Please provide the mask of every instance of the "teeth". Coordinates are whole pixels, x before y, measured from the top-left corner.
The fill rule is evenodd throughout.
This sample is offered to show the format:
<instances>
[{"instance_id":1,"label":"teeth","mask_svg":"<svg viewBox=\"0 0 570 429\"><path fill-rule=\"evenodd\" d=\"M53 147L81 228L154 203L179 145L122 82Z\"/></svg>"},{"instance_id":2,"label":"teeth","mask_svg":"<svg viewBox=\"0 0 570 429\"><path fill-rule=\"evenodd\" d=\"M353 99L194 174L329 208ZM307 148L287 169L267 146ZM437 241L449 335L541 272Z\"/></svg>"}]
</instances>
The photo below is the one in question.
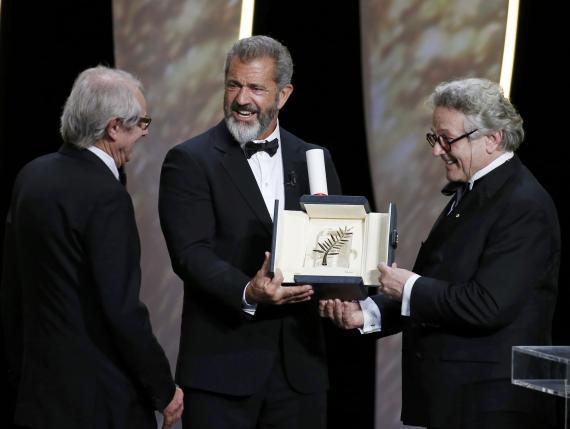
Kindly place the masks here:
<instances>
[{"instance_id":1,"label":"teeth","mask_svg":"<svg viewBox=\"0 0 570 429\"><path fill-rule=\"evenodd\" d=\"M238 111L239 114L245 116L250 116L252 113L253 112L243 111Z\"/></svg>"}]
</instances>

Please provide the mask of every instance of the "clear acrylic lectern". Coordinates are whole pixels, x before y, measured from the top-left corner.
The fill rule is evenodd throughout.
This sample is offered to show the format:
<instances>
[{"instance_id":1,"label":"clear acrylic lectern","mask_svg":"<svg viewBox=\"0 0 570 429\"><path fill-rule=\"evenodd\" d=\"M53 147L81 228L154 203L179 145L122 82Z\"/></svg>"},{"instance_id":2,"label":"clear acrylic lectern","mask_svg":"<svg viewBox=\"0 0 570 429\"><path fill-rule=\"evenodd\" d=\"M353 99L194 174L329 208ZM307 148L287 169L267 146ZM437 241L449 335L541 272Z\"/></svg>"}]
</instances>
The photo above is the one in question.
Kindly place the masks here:
<instances>
[{"instance_id":1,"label":"clear acrylic lectern","mask_svg":"<svg viewBox=\"0 0 570 429\"><path fill-rule=\"evenodd\" d=\"M549 394L563 397L565 402L564 423L564 429L570 429L569 419L570 395L570 346L513 346L512 351L512 383L517 385L536 390Z\"/></svg>"}]
</instances>

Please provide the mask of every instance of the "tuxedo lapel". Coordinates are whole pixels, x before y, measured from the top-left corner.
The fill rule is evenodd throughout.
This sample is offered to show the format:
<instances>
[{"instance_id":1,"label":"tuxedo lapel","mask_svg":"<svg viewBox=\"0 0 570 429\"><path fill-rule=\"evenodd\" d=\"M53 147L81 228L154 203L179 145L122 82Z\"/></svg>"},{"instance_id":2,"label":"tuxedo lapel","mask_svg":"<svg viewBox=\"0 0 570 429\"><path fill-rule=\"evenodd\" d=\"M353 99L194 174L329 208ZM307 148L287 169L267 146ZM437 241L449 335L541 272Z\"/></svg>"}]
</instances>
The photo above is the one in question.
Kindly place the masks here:
<instances>
[{"instance_id":1,"label":"tuxedo lapel","mask_svg":"<svg viewBox=\"0 0 570 429\"><path fill-rule=\"evenodd\" d=\"M301 195L308 193L308 175L306 163L306 153L303 146L289 133L281 127L280 131L281 141L281 150L283 162L283 172L284 176L283 180L284 186L285 203L284 208L287 210L300 210L299 200Z\"/></svg>"},{"instance_id":2,"label":"tuxedo lapel","mask_svg":"<svg viewBox=\"0 0 570 429\"><path fill-rule=\"evenodd\" d=\"M235 185L252 210L270 233L272 232L272 221L254 176L243 152L240 146L229 133L224 123L222 121L217 127L215 135L215 146L217 150L221 152L222 159L221 160L222 165L229 175Z\"/></svg>"},{"instance_id":3,"label":"tuxedo lapel","mask_svg":"<svg viewBox=\"0 0 570 429\"><path fill-rule=\"evenodd\" d=\"M426 240L430 240L429 239L434 233L434 231L436 231L438 227L445 218L450 209L452 204L452 200L451 199L442 211L432 226L432 227L428 235Z\"/></svg>"},{"instance_id":4,"label":"tuxedo lapel","mask_svg":"<svg viewBox=\"0 0 570 429\"><path fill-rule=\"evenodd\" d=\"M427 239L422 247L421 252L431 252L434 246L438 246L445 242L446 238L452 236L456 228L463 224L469 222L472 217L477 215L490 201L496 198L501 198L502 192L508 192L508 183L515 173L520 167L520 162L516 156L489 173L477 181L474 187L463 199L460 206L448 215L453 199L449 202L435 223Z\"/></svg>"}]
</instances>

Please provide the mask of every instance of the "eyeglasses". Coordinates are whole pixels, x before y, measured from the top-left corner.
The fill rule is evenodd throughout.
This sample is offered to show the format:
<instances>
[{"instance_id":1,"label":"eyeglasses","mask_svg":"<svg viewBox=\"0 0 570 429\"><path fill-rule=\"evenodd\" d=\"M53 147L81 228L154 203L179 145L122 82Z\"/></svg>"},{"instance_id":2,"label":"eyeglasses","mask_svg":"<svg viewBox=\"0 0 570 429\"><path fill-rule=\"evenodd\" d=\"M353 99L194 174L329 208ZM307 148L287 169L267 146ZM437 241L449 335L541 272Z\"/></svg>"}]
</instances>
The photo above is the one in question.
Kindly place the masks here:
<instances>
[{"instance_id":1,"label":"eyeglasses","mask_svg":"<svg viewBox=\"0 0 570 429\"><path fill-rule=\"evenodd\" d=\"M140 117L139 118L137 124L142 130L147 130L152 120L150 116L142 116Z\"/></svg>"},{"instance_id":2,"label":"eyeglasses","mask_svg":"<svg viewBox=\"0 0 570 429\"><path fill-rule=\"evenodd\" d=\"M450 140L447 136L443 135L438 135L434 133L426 133L426 139L428 144L433 148L437 142L445 152L449 152L451 149L451 145L456 142L464 138L469 136L479 130L475 129L462 135L456 138Z\"/></svg>"}]
</instances>

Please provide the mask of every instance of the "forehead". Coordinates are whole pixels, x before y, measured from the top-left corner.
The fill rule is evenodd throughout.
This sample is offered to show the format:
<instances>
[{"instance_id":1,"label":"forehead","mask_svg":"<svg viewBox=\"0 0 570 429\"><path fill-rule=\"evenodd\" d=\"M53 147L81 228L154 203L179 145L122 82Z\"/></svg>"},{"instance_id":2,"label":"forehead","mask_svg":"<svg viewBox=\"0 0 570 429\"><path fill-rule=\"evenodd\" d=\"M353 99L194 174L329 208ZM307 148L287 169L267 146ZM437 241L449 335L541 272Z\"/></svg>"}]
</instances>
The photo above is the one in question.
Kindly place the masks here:
<instances>
[{"instance_id":1,"label":"forehead","mask_svg":"<svg viewBox=\"0 0 570 429\"><path fill-rule=\"evenodd\" d=\"M258 83L263 82L265 83L274 81L274 61L269 57L264 57L243 61L237 57L234 57L231 61L228 69L227 78L229 80L236 80L242 83Z\"/></svg>"},{"instance_id":2,"label":"forehead","mask_svg":"<svg viewBox=\"0 0 570 429\"><path fill-rule=\"evenodd\" d=\"M464 126L465 115L461 112L457 110L445 107L439 106L434 109L433 116L433 122L434 130L439 133L446 132L463 132Z\"/></svg>"}]
</instances>

